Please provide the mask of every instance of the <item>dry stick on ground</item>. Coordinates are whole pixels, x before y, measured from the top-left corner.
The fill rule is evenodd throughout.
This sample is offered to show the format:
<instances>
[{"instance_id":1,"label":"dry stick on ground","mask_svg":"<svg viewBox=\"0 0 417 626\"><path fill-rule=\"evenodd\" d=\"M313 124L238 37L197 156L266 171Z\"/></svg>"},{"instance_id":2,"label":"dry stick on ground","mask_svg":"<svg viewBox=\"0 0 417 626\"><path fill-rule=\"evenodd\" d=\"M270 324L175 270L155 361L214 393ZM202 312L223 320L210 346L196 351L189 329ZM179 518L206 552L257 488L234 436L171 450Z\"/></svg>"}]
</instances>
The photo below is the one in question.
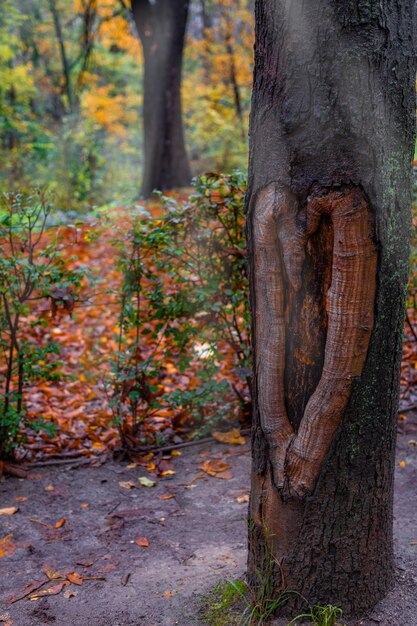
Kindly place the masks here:
<instances>
[{"instance_id":1,"label":"dry stick on ground","mask_svg":"<svg viewBox=\"0 0 417 626\"><path fill-rule=\"evenodd\" d=\"M152 446L140 448L133 448L126 452L137 452L141 453L150 452L164 452L198 445L212 442L213 444L216 440L213 439L213 437L205 437L197 440L175 444L170 445L161 447L152 447ZM251 430L250 428L240 430L241 435L245 435L250 434Z\"/></svg>"}]
</instances>

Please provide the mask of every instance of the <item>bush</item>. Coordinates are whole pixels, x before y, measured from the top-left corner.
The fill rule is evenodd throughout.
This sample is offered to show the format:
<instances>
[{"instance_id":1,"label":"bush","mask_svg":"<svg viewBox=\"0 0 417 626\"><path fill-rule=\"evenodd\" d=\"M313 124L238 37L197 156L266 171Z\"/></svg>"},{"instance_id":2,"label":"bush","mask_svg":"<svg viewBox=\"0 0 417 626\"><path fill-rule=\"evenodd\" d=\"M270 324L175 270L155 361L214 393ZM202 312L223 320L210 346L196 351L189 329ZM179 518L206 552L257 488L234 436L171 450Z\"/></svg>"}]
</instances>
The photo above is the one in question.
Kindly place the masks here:
<instances>
[{"instance_id":1,"label":"bush","mask_svg":"<svg viewBox=\"0 0 417 626\"><path fill-rule=\"evenodd\" d=\"M123 240L118 242L120 267L124 277L121 296L119 351L113 367L114 380L111 402L124 444L135 442L141 425L147 415L164 406L200 423L199 433L226 419L234 409L237 397L241 414L250 412L250 353L248 291L244 229L244 207L245 179L240 172L229 175L207 174L195 180L195 191L184 203L159 194L161 214L153 218L140 206L129 233ZM163 391L168 369L174 360L183 374L187 370L193 371L193 379L170 392ZM226 355L232 356L233 371L226 372Z\"/></svg>"},{"instance_id":2,"label":"bush","mask_svg":"<svg viewBox=\"0 0 417 626\"><path fill-rule=\"evenodd\" d=\"M66 269L62 255L62 242L57 230L53 236L44 232L53 208L48 194L42 190L28 194L3 194L0 207L0 375L0 459L11 456L15 448L24 442L24 428L53 430L53 425L40 418L32 421L27 418L24 403L24 390L27 385L44 380L55 380L60 377L59 367L61 363L57 358L60 349L54 341L41 347L32 341L26 341L24 330L30 325L35 327L44 324L43 320L32 312L34 304L42 298L49 298L53 315L59 307L71 314L76 298L76 291L80 286L84 272Z\"/></svg>"}]
</instances>

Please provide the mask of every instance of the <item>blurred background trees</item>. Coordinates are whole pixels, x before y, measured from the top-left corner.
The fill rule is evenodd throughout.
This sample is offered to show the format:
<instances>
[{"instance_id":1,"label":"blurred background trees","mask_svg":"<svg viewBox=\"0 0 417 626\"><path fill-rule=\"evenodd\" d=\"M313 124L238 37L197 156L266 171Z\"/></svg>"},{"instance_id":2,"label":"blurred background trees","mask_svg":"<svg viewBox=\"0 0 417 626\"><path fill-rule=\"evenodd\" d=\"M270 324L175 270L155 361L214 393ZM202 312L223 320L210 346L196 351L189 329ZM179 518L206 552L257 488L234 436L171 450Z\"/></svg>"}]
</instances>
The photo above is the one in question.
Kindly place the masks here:
<instances>
[{"instance_id":1,"label":"blurred background trees","mask_svg":"<svg viewBox=\"0 0 417 626\"><path fill-rule=\"evenodd\" d=\"M144 53L129 1L111 0L4 0L0 23L0 137L2 148L0 158L0 184L5 190L47 184L55 192L60 210L79 209L83 210L108 203L127 202L137 197L144 171L144 143L142 119L144 111ZM185 144L193 176L205 170L227 170L246 166L247 123L252 75L253 13L252 0L193 0L190 4L183 60L182 101ZM189 178L185 154L183 160L176 160L179 177L148 183L148 187L177 185ZM162 80L157 71L150 79L157 88Z\"/></svg>"},{"instance_id":2,"label":"blurred background trees","mask_svg":"<svg viewBox=\"0 0 417 626\"><path fill-rule=\"evenodd\" d=\"M190 184L191 174L185 147L182 118L181 83L184 43L189 10L189 0L131 0L132 12L138 34L142 43L144 60L143 107L143 178L141 193L144 197L149 197L154 189L162 190L185 187Z\"/></svg>"}]
</instances>

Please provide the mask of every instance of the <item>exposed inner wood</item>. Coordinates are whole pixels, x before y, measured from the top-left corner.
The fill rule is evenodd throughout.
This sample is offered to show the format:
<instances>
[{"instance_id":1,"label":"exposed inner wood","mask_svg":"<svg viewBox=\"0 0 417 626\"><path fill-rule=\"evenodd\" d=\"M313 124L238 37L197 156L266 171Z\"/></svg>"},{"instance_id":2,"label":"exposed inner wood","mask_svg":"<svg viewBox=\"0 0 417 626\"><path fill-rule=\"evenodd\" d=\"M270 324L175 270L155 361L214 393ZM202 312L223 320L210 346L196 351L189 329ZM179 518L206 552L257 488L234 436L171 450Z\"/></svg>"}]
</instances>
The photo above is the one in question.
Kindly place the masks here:
<instances>
[{"instance_id":1,"label":"exposed inner wood","mask_svg":"<svg viewBox=\"0 0 417 626\"><path fill-rule=\"evenodd\" d=\"M277 252L278 247L279 219L283 219L287 231L295 221L289 219L291 200L288 193L271 184L262 190L259 194L253 219L253 234L255 254L254 262L256 279L255 284L256 312L255 326L256 358L256 374L260 392L258 400L261 424L269 446L269 454L272 465L275 485L279 488L284 487L284 466L288 447L295 434L287 415L285 404L284 381L285 353L284 286L282 261ZM288 261L287 265L293 276L293 284L297 285L296 268Z\"/></svg>"},{"instance_id":2,"label":"exposed inner wood","mask_svg":"<svg viewBox=\"0 0 417 626\"><path fill-rule=\"evenodd\" d=\"M259 193L253 222L256 278L255 285L256 311L255 315L256 369L258 382L260 419L270 450L269 454L275 486L285 495L303 497L313 492L323 463L349 400L353 379L361 375L366 358L373 325L377 267L377 252L374 237L374 217L364 192L358 187L344 187L336 190L315 189L308 200L306 222L303 228L297 222L297 204L289 192L271 183ZM285 364L286 303L292 297L284 290L297 291L302 287L302 271L307 241L316 231L324 214L331 218L334 234L331 283L326 300L328 324L323 368L320 380L306 406L297 434L289 421L285 404L284 374Z\"/></svg>"}]
</instances>

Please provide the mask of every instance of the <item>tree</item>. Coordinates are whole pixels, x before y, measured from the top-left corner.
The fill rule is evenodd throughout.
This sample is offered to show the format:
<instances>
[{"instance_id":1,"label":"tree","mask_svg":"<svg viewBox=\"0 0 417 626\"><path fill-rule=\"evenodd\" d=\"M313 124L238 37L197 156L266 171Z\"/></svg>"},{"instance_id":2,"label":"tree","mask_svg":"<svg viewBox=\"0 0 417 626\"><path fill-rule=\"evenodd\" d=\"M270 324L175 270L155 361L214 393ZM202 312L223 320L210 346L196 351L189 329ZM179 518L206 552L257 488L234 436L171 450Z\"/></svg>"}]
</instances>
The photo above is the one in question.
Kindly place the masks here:
<instances>
[{"instance_id":1,"label":"tree","mask_svg":"<svg viewBox=\"0 0 417 626\"><path fill-rule=\"evenodd\" d=\"M188 185L192 179L185 149L182 120L181 101L181 74L185 32L188 15L189 0L132 0L132 12L143 48L144 56L144 100L143 109L144 131L144 170L142 186L142 195L148 197L154 189L164 190Z\"/></svg>"},{"instance_id":2,"label":"tree","mask_svg":"<svg viewBox=\"0 0 417 626\"><path fill-rule=\"evenodd\" d=\"M408 264L409 210L411 199L411 162L414 148L415 104L414 1L408 0L299 2L292 0L257 0L255 71L251 123L247 232L249 247L254 348L254 387L253 464L249 548L249 582L255 587L273 564L273 584L297 591L310 601L338 605L348 614L358 614L372 607L388 590L393 569L392 513L395 440L404 313L404 298ZM292 604L301 602L298 595L290 595Z\"/></svg>"}]
</instances>

